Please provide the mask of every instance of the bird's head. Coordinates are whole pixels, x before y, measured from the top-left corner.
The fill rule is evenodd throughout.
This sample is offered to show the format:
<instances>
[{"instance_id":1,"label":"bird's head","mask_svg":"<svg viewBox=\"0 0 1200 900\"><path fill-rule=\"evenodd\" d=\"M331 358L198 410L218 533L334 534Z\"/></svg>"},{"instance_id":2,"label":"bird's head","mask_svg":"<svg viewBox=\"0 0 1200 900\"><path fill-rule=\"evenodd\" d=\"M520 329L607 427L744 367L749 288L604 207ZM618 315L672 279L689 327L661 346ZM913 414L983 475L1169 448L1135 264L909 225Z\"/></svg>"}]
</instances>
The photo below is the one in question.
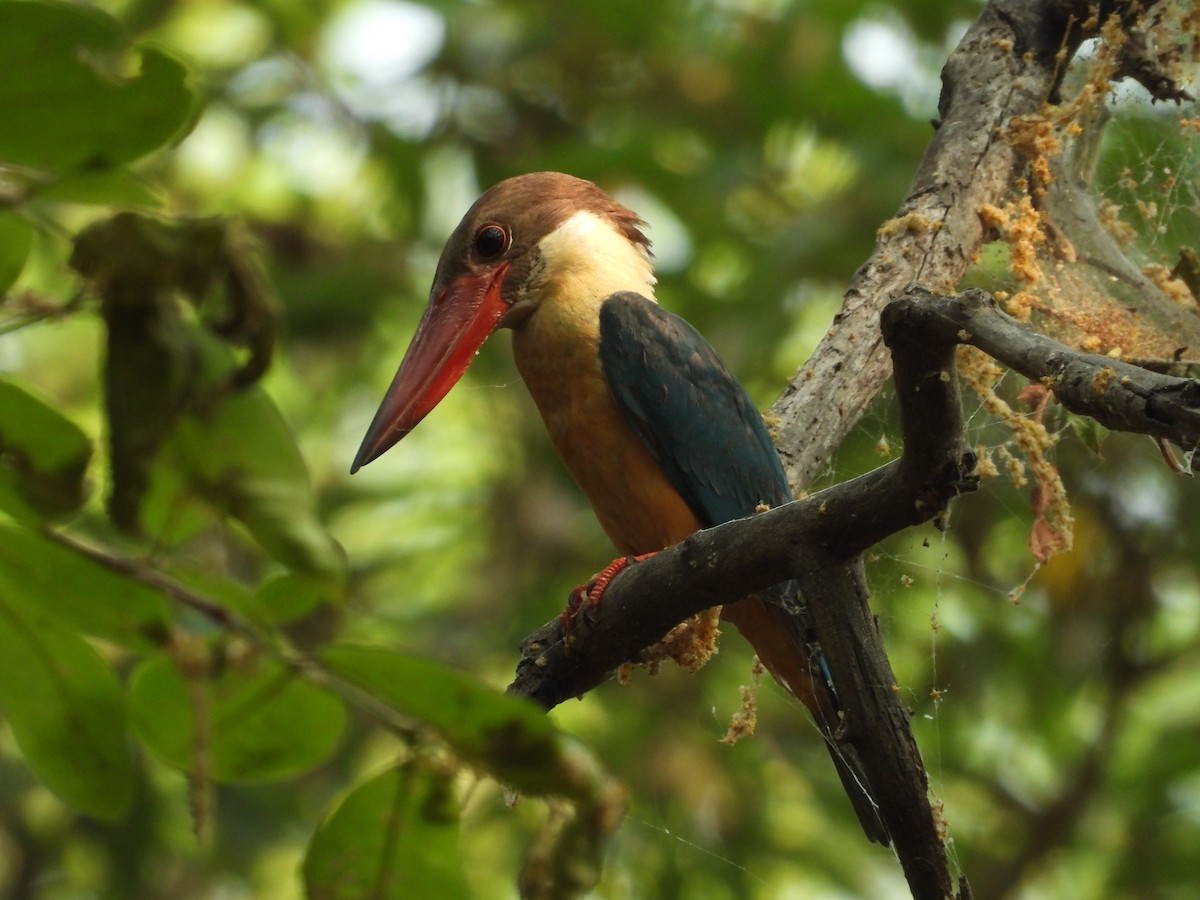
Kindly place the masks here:
<instances>
[{"instance_id":1,"label":"bird's head","mask_svg":"<svg viewBox=\"0 0 1200 900\"><path fill-rule=\"evenodd\" d=\"M639 287L629 281L631 273L649 294L654 281L649 262L649 243L642 231L642 220L590 182L560 173L540 172L507 179L490 188L474 203L449 238L440 257L427 306L410 345L353 462L352 472L376 458L410 432L456 384L487 337L500 327L518 328L545 304L585 294L598 302L613 291Z\"/></svg>"}]
</instances>

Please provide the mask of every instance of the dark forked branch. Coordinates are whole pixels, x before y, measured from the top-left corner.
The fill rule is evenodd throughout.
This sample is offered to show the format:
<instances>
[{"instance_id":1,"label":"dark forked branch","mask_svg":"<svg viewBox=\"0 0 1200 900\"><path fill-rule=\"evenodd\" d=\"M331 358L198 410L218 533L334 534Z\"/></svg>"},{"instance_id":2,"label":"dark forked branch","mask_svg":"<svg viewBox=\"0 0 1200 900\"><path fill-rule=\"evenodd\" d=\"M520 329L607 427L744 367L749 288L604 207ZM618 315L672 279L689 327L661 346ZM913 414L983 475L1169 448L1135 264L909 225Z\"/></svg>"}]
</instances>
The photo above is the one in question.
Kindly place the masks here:
<instances>
[{"instance_id":1,"label":"dark forked branch","mask_svg":"<svg viewBox=\"0 0 1200 900\"><path fill-rule=\"evenodd\" d=\"M991 296L979 290L946 297L912 286L883 315L883 334L892 354L904 440L903 457L865 475L765 513L696 533L685 541L625 570L610 585L600 605L583 609L568 632L557 618L526 639L512 691L549 708L592 689L686 618L708 607L731 602L790 577L800 581L846 717L837 739L856 751L876 788L878 804L915 897L945 897L954 893L952 878L928 802L924 769L869 607L859 554L892 533L942 516L953 497L975 488L974 455L965 442L954 363L956 345L973 344L1022 374L1046 384L1065 407L1092 416L1109 428L1155 435L1190 449L1200 443L1200 382L1155 373L1100 356L1077 352L1039 335L1000 310Z\"/></svg>"},{"instance_id":2,"label":"dark forked branch","mask_svg":"<svg viewBox=\"0 0 1200 900\"><path fill-rule=\"evenodd\" d=\"M1188 452L1200 444L1200 382L1161 373L1106 356L1075 351L1032 330L1001 310L989 293L972 289L958 296L915 296L910 292L889 306L884 315L884 329L900 327L924 335L927 341L952 341L977 347L1000 362L1050 389L1065 409L1090 417L1108 429L1146 434L1174 442Z\"/></svg>"}]
</instances>

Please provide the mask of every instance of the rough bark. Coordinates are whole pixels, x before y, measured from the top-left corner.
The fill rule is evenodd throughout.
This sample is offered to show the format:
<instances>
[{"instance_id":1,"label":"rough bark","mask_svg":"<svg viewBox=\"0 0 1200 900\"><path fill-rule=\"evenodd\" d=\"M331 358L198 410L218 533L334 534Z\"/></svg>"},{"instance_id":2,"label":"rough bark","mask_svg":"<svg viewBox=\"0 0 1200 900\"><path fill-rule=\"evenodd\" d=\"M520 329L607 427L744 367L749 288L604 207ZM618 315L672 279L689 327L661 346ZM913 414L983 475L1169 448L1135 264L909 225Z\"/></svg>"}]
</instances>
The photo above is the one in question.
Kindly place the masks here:
<instances>
[{"instance_id":1,"label":"rough bark","mask_svg":"<svg viewBox=\"0 0 1200 900\"><path fill-rule=\"evenodd\" d=\"M770 412L778 420L777 437L790 479L797 488L807 485L857 422L890 374L890 359L882 343L878 320L884 307L911 283L922 283L937 291L953 290L989 236L979 212L986 204L1001 205L1010 197L1027 160L1006 136L1006 125L1018 117L1039 114L1047 102L1056 100L1067 64L1082 41L1093 36L1110 13L1129 16L1134 4L1125 2L1094 3L1081 0L991 0L944 65L938 124L908 195L893 218L880 227L874 252L855 274L845 294L842 307L812 357L798 370ZM830 398L836 398L836 415L828 414Z\"/></svg>"}]
</instances>

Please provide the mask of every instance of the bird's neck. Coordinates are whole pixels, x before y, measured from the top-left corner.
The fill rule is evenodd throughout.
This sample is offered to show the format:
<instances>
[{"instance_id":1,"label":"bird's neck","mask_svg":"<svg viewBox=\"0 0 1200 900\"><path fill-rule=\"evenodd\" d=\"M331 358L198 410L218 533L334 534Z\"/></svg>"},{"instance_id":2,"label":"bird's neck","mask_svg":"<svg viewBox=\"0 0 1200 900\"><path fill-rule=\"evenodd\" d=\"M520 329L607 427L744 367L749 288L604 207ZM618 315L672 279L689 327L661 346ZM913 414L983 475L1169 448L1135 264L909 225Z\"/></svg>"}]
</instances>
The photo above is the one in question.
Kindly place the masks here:
<instances>
[{"instance_id":1,"label":"bird's neck","mask_svg":"<svg viewBox=\"0 0 1200 900\"><path fill-rule=\"evenodd\" d=\"M608 220L594 213L582 210L570 217L542 239L538 246L540 263L529 283L528 292L536 303L537 313L531 318L536 319L548 312L548 319L563 316L577 319L588 313L596 319L600 305L607 296L620 291L632 291L653 300L655 279L649 256L644 247L629 240Z\"/></svg>"},{"instance_id":2,"label":"bird's neck","mask_svg":"<svg viewBox=\"0 0 1200 900\"><path fill-rule=\"evenodd\" d=\"M538 266L529 279L525 299L534 311L514 326L513 351L521 374L545 415L548 406L559 402L559 394L567 389L563 372L578 372L582 368L598 373L599 310L607 296L620 291L633 291L653 300L654 275L646 250L623 236L609 221L593 213L581 210L570 217L540 241Z\"/></svg>"},{"instance_id":3,"label":"bird's neck","mask_svg":"<svg viewBox=\"0 0 1200 900\"><path fill-rule=\"evenodd\" d=\"M579 211L540 241L538 267L528 282L527 295L534 310L513 327L513 352L518 369L535 402L560 453L568 455L592 417L598 425L616 418L599 360L599 311L606 297L620 291L635 291L653 300L654 277L647 254L598 215Z\"/></svg>"},{"instance_id":4,"label":"bird's neck","mask_svg":"<svg viewBox=\"0 0 1200 900\"><path fill-rule=\"evenodd\" d=\"M584 211L575 213L540 241L538 265L529 280L525 298L534 310L514 327L513 352L522 377L545 415L548 406L561 402L559 396L567 387L564 372L598 371L599 310L607 296L620 291L633 291L653 300L654 275L646 250L623 236L609 221L593 213Z\"/></svg>"}]
</instances>

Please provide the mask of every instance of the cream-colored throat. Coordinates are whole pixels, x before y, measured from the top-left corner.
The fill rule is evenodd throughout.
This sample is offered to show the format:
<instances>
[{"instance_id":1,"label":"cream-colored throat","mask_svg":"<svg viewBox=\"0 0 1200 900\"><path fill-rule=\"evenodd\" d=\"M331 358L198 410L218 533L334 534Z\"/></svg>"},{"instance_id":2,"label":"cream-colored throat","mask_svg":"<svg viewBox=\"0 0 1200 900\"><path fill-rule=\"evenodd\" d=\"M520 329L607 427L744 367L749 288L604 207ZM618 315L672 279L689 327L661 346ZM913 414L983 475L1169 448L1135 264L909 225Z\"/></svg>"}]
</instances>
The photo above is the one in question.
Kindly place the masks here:
<instances>
[{"instance_id":1,"label":"cream-colored throat","mask_svg":"<svg viewBox=\"0 0 1200 900\"><path fill-rule=\"evenodd\" d=\"M540 266L528 289L542 302L597 307L604 298L619 291L633 291L653 300L655 279L647 250L624 236L610 221L589 211L582 210L575 213L542 239L539 245Z\"/></svg>"},{"instance_id":2,"label":"cream-colored throat","mask_svg":"<svg viewBox=\"0 0 1200 900\"><path fill-rule=\"evenodd\" d=\"M652 300L654 279L648 255L618 231L609 221L591 212L578 211L539 241L539 261L520 302L529 302L533 311L513 327L513 351L517 366L544 419L553 440L578 481L585 461L572 458L578 441L593 430L609 432L623 429L599 360L599 312L604 299L618 291L634 291Z\"/></svg>"}]
</instances>

